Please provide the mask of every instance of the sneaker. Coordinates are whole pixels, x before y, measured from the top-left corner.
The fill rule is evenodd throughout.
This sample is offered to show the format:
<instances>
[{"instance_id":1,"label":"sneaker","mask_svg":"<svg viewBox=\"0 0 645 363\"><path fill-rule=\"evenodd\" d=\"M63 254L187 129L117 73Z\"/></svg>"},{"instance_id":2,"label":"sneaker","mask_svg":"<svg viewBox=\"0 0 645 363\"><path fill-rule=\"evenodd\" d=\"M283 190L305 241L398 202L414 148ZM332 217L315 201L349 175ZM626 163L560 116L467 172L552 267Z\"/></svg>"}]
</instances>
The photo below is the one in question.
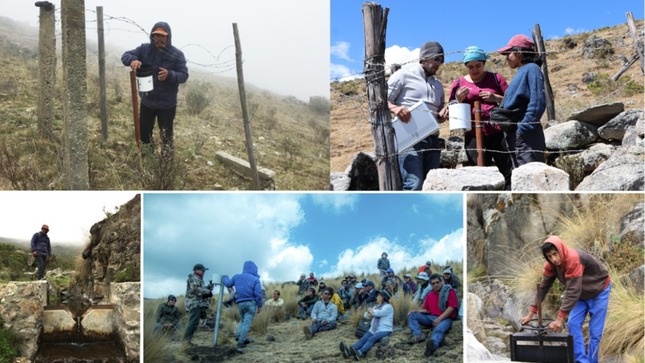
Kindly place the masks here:
<instances>
[{"instance_id":1,"label":"sneaker","mask_svg":"<svg viewBox=\"0 0 645 363\"><path fill-rule=\"evenodd\" d=\"M349 358L350 354L350 352L349 350L344 343L345 342L340 342L339 347L342 354L345 359Z\"/></svg>"},{"instance_id":2,"label":"sneaker","mask_svg":"<svg viewBox=\"0 0 645 363\"><path fill-rule=\"evenodd\" d=\"M360 358L359 359L358 352L352 347L350 347L349 350L350 353L353 358L358 361Z\"/></svg>"},{"instance_id":3,"label":"sneaker","mask_svg":"<svg viewBox=\"0 0 645 363\"><path fill-rule=\"evenodd\" d=\"M424 338L423 335L414 335L406 342L409 344L414 344L422 342L425 340L425 336Z\"/></svg>"},{"instance_id":4,"label":"sneaker","mask_svg":"<svg viewBox=\"0 0 645 363\"><path fill-rule=\"evenodd\" d=\"M356 350L352 348L352 354L353 356L355 361L359 361L362 357L363 359L363 355L360 350Z\"/></svg>"},{"instance_id":5,"label":"sneaker","mask_svg":"<svg viewBox=\"0 0 645 363\"><path fill-rule=\"evenodd\" d=\"M303 330L305 337L305 339L308 340L312 339L313 335L313 333L311 331L309 326L305 326L304 328L303 326Z\"/></svg>"},{"instance_id":6,"label":"sneaker","mask_svg":"<svg viewBox=\"0 0 645 363\"><path fill-rule=\"evenodd\" d=\"M426 357L430 357L435 351L436 349L433 341L431 340L433 339L428 339L427 343L426 344L426 348L424 354Z\"/></svg>"},{"instance_id":7,"label":"sneaker","mask_svg":"<svg viewBox=\"0 0 645 363\"><path fill-rule=\"evenodd\" d=\"M236 349L237 352L241 354L244 354L245 352L244 348L239 346L237 346Z\"/></svg>"}]
</instances>

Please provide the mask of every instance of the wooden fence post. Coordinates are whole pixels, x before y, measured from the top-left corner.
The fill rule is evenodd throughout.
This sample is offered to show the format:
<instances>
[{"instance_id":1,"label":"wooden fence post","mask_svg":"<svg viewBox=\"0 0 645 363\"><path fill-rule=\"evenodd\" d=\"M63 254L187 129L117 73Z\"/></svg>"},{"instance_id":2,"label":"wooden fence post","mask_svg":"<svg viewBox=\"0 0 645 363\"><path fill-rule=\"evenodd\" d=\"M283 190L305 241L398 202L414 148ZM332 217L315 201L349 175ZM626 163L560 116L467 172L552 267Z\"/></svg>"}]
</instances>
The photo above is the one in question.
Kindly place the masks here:
<instances>
[{"instance_id":1,"label":"wooden fence post","mask_svg":"<svg viewBox=\"0 0 645 363\"><path fill-rule=\"evenodd\" d=\"M37 113L39 131L44 135L55 140L56 138L53 134L52 126L54 116L53 99L56 77L55 78L56 62L56 45L55 22L55 5L47 1L39 1L34 4L40 8L39 13L39 57L38 61L39 75L39 91Z\"/></svg>"},{"instance_id":2,"label":"wooden fence post","mask_svg":"<svg viewBox=\"0 0 645 363\"><path fill-rule=\"evenodd\" d=\"M640 65L642 72L645 72L645 61L643 53L643 44L639 40L639 39L632 12L627 12L626 14L628 21L628 26L633 40L637 55L640 59Z\"/></svg>"},{"instance_id":3,"label":"wooden fence post","mask_svg":"<svg viewBox=\"0 0 645 363\"><path fill-rule=\"evenodd\" d=\"M536 24L534 28L533 35L533 39L538 49L538 53L542 61L541 67L544 77L544 88L546 99L546 104L548 120L556 120L554 101L554 97L552 89L550 84L548 72L547 59L547 54L545 48L544 42L539 24Z\"/></svg>"},{"instance_id":4,"label":"wooden fence post","mask_svg":"<svg viewBox=\"0 0 645 363\"><path fill-rule=\"evenodd\" d=\"M64 139L65 159L64 157L66 189L77 190L84 190L89 189L88 154L87 121L87 113L86 96L87 92L86 75L86 42L85 19L85 5L84 0L61 0L62 38L63 74L64 100Z\"/></svg>"},{"instance_id":5,"label":"wooden fence post","mask_svg":"<svg viewBox=\"0 0 645 363\"><path fill-rule=\"evenodd\" d=\"M246 146L252 173L253 185L253 190L259 190L261 189L257 167L255 158L251 127L249 119L248 109L245 88L242 63L242 53L238 30L237 23L233 23L233 28L236 52L236 62L238 85L242 110L246 141Z\"/></svg>"},{"instance_id":6,"label":"wooden fence post","mask_svg":"<svg viewBox=\"0 0 645 363\"><path fill-rule=\"evenodd\" d=\"M365 41L365 50L364 71L365 75L371 126L371 131L374 138L377 170L379 178L379 190L402 190L402 184L398 161L398 152L396 147L394 131L391 121L391 117L387 102L387 87L385 81L384 55L388 8L383 11L381 5L373 2L368 2L363 4L362 10L364 23Z\"/></svg>"},{"instance_id":7,"label":"wooden fence post","mask_svg":"<svg viewBox=\"0 0 645 363\"><path fill-rule=\"evenodd\" d=\"M107 112L106 87L105 70L105 52L104 37L103 14L103 6L96 6L98 39L99 75L99 101L101 125L102 136L103 140L108 140Z\"/></svg>"}]
</instances>

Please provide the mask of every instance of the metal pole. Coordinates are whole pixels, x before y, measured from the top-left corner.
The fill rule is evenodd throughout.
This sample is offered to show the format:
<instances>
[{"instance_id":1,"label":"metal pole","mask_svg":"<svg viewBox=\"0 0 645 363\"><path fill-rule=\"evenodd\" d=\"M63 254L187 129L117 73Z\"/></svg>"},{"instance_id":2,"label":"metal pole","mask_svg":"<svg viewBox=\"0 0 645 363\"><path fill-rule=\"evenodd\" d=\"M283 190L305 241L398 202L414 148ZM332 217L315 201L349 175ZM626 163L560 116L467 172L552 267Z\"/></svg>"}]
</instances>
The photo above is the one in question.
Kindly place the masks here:
<instances>
[{"instance_id":1,"label":"metal pole","mask_svg":"<svg viewBox=\"0 0 645 363\"><path fill-rule=\"evenodd\" d=\"M223 289L224 287L222 281L222 276L220 275L219 281L216 282L220 285L219 286L218 300L217 307L216 318L214 330L214 346L217 346L219 327L221 312L223 296Z\"/></svg>"},{"instance_id":2,"label":"metal pole","mask_svg":"<svg viewBox=\"0 0 645 363\"><path fill-rule=\"evenodd\" d=\"M97 21L99 61L99 101L102 137L104 141L108 139L107 112L106 78L104 35L103 14L103 6L96 6Z\"/></svg>"}]
</instances>

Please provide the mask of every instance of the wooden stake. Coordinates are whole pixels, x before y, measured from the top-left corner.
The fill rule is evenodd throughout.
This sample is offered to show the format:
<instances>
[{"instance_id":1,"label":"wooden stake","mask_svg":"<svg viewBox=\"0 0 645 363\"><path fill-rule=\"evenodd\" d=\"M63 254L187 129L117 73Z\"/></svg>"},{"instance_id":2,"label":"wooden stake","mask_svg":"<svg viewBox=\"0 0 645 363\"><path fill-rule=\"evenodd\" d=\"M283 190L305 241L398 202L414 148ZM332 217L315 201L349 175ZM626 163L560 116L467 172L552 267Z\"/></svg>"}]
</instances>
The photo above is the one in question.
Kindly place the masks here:
<instances>
[{"instance_id":1,"label":"wooden stake","mask_svg":"<svg viewBox=\"0 0 645 363\"><path fill-rule=\"evenodd\" d=\"M475 130L477 153L477 166L484 166L485 164L484 160L483 141L482 129L481 120L481 110L480 101L474 101L475 117Z\"/></svg>"},{"instance_id":2,"label":"wooden stake","mask_svg":"<svg viewBox=\"0 0 645 363\"><path fill-rule=\"evenodd\" d=\"M138 149L141 150L140 143L141 139L140 128L139 116L138 103L138 95L136 78L136 74L134 70L131 70L130 73L131 93L132 97L132 103L134 123L135 139L136 144Z\"/></svg>"},{"instance_id":3,"label":"wooden stake","mask_svg":"<svg viewBox=\"0 0 645 363\"><path fill-rule=\"evenodd\" d=\"M633 40L637 55L640 59L640 65L642 72L645 72L645 60L643 54L643 46L639 39L632 12L627 12L626 14L628 21L628 26Z\"/></svg>"},{"instance_id":4,"label":"wooden stake","mask_svg":"<svg viewBox=\"0 0 645 363\"><path fill-rule=\"evenodd\" d=\"M546 99L546 105L548 120L555 120L556 115L555 114L554 97L552 89L550 84L548 72L547 60L545 47L544 42L539 24L536 24L534 28L533 34L533 38L538 50L538 53L542 61L541 67L544 78L544 88Z\"/></svg>"}]
</instances>

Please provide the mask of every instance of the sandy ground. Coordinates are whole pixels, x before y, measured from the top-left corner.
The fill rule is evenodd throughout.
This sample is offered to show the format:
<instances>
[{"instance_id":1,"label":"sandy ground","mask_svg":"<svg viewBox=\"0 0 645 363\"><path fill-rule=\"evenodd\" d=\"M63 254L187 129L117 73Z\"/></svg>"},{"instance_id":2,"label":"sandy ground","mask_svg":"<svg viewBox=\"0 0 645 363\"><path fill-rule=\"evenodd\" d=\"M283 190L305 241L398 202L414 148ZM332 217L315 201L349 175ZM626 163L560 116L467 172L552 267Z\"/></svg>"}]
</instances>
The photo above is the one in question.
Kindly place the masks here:
<instances>
[{"instance_id":1,"label":"sandy ground","mask_svg":"<svg viewBox=\"0 0 645 363\"><path fill-rule=\"evenodd\" d=\"M347 324L338 326L335 330L318 333L309 341L304 339L303 327L310 323L300 320L292 319L283 323L270 325L266 335L260 336L251 332L250 337L256 342L247 345L245 354L240 354L235 351L234 340L230 339L229 343L213 348L213 331L204 329L197 330L192 342L198 346L188 349L184 352L180 350L181 342L170 342L172 355L169 360L176 362L211 362L216 361L239 362L273 361L280 362L309 362L333 359L333 361L344 360L338 346L341 340L350 345L358 341L354 336L354 328ZM394 356L381 359L376 358L378 344L372 348L365 360L370 361L401 362L417 362L428 361L444 363L463 362L463 332L461 321L455 321L453 327L445 338L445 344L438 349L432 357L426 358L423 354L425 347L424 343L409 345L405 343L409 337L409 329L396 327L388 342L386 351ZM275 341L267 340L271 335Z\"/></svg>"}]
</instances>

